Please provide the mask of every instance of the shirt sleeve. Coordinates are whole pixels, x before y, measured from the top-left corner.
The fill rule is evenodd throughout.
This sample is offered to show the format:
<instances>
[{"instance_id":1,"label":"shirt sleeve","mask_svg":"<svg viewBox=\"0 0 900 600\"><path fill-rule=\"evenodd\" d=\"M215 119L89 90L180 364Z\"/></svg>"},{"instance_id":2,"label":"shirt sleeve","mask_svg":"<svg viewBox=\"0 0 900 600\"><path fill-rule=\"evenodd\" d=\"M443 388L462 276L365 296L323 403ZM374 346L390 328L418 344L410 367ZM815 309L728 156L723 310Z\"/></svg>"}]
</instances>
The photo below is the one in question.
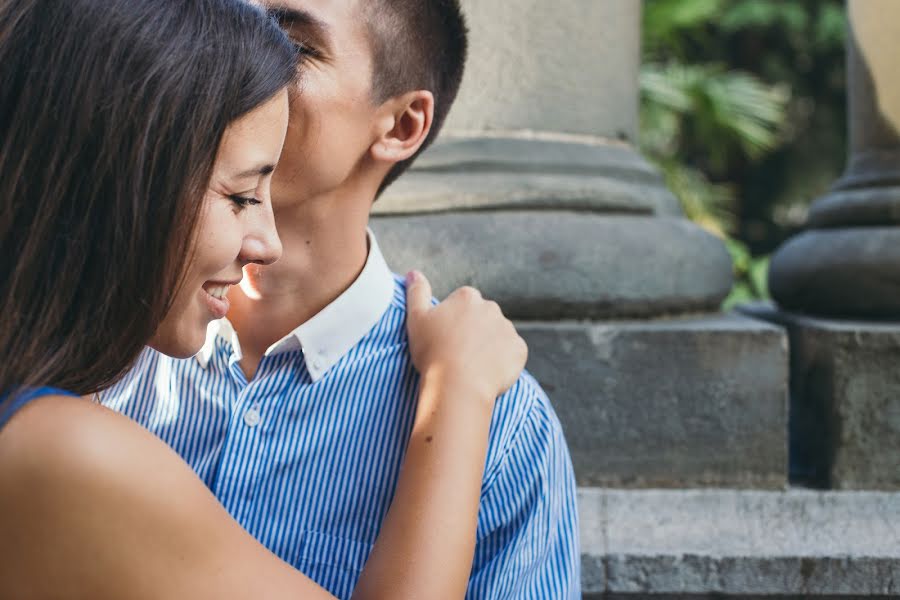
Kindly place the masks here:
<instances>
[{"instance_id":1,"label":"shirt sleeve","mask_svg":"<svg viewBox=\"0 0 900 600\"><path fill-rule=\"evenodd\" d=\"M489 457L478 520L477 542L473 569L466 598L472 600L580 599L580 566L576 487L571 461L560 424L545 394L534 380L526 373L513 389L497 401L500 410L509 413L521 412L521 418L511 419L495 414L495 422L505 423L510 432L498 432L501 446L493 465Z\"/></svg>"}]
</instances>

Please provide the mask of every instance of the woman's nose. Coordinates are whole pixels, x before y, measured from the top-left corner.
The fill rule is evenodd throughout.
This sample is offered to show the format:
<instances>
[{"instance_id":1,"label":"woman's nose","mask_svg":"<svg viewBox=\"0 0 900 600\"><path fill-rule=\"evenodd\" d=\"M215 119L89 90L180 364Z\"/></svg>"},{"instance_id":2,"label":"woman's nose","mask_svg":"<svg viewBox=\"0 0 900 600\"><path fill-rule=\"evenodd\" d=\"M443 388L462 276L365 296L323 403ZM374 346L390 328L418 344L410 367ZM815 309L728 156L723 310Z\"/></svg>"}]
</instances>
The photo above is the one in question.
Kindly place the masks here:
<instances>
[{"instance_id":1,"label":"woman's nose","mask_svg":"<svg viewBox=\"0 0 900 600\"><path fill-rule=\"evenodd\" d=\"M274 224L274 218L271 214L249 235L244 238L240 258L245 264L253 263L263 265L272 264L282 256L282 244Z\"/></svg>"}]
</instances>

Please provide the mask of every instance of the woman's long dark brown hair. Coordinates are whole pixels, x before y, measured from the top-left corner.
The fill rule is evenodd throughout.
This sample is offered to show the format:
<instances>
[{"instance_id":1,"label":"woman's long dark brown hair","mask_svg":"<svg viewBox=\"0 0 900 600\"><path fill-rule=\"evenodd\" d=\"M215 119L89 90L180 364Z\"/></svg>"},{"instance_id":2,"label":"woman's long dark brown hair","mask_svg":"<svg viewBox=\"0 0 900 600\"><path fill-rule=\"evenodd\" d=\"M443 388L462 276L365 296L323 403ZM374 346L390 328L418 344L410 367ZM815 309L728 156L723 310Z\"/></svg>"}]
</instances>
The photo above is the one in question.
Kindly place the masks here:
<instances>
[{"instance_id":1,"label":"woman's long dark brown hair","mask_svg":"<svg viewBox=\"0 0 900 600\"><path fill-rule=\"evenodd\" d=\"M23 386L52 385L84 395L101 389L125 373L165 316L189 261L193 234L218 148L227 124L269 99L290 82L296 71L295 50L280 30L259 10L240 0L0 0L0 395Z\"/></svg>"}]
</instances>

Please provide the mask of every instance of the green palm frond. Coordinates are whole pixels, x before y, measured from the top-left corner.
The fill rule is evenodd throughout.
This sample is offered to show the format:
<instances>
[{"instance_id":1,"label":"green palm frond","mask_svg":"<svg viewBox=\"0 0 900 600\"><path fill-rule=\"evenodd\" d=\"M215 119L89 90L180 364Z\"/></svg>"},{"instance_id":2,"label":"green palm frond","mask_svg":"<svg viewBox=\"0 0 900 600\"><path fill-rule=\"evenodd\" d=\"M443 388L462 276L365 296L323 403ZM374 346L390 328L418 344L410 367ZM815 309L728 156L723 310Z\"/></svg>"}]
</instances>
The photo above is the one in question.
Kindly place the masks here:
<instances>
[{"instance_id":1,"label":"green palm frond","mask_svg":"<svg viewBox=\"0 0 900 600\"><path fill-rule=\"evenodd\" d=\"M789 95L785 87L767 85L752 75L738 71L727 71L717 65L651 64L644 65L641 72L642 116L652 118L653 123L646 123L642 133L653 137L652 128L663 119L662 114L680 120L679 126L670 129L673 133L686 137L688 143L695 142L707 146L713 159L718 154L731 152L735 149L751 159L755 159L777 145L779 133L784 123ZM651 153L662 146L657 143L646 149Z\"/></svg>"},{"instance_id":2,"label":"green palm frond","mask_svg":"<svg viewBox=\"0 0 900 600\"><path fill-rule=\"evenodd\" d=\"M715 73L706 79L694 90L697 97L708 101L711 133L722 134L727 132L735 144L749 157L754 159L777 145L779 131L785 120L787 103L789 96L785 88L778 86L767 86L751 75L736 71Z\"/></svg>"}]
</instances>

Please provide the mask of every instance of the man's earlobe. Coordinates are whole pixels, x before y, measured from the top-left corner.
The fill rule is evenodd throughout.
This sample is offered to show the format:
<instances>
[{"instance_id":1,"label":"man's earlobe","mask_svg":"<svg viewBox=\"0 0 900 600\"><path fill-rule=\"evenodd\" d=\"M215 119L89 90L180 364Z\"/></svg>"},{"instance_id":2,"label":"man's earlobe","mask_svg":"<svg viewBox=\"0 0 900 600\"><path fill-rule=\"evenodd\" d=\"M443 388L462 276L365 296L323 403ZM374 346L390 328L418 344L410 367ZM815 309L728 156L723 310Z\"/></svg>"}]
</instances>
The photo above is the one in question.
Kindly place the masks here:
<instances>
[{"instance_id":1,"label":"man's earlobe","mask_svg":"<svg viewBox=\"0 0 900 600\"><path fill-rule=\"evenodd\" d=\"M412 157L426 140L431 130L434 112L434 98L431 92L419 89L388 100L384 105L386 127L372 146L371 151L375 160L397 163Z\"/></svg>"}]
</instances>

